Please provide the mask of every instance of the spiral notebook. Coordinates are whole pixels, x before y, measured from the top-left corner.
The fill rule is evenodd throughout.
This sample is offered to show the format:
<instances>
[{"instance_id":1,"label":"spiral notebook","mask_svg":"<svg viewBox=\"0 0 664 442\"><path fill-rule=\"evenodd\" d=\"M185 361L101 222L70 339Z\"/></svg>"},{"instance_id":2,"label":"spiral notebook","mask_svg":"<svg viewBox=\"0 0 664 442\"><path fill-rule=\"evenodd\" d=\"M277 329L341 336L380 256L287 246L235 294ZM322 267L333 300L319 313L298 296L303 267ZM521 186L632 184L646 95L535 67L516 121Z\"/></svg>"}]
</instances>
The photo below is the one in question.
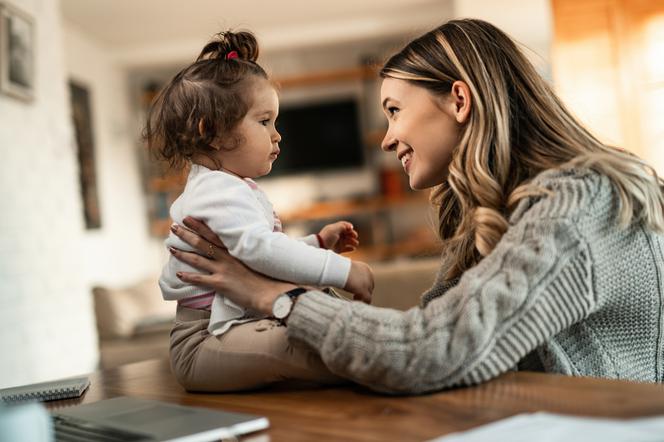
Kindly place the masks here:
<instances>
[{"instance_id":1,"label":"spiral notebook","mask_svg":"<svg viewBox=\"0 0 664 442\"><path fill-rule=\"evenodd\" d=\"M90 382L87 376L82 377L70 378L22 386L0 389L0 402L9 403L17 403L29 401L47 401L80 397L89 386Z\"/></svg>"}]
</instances>

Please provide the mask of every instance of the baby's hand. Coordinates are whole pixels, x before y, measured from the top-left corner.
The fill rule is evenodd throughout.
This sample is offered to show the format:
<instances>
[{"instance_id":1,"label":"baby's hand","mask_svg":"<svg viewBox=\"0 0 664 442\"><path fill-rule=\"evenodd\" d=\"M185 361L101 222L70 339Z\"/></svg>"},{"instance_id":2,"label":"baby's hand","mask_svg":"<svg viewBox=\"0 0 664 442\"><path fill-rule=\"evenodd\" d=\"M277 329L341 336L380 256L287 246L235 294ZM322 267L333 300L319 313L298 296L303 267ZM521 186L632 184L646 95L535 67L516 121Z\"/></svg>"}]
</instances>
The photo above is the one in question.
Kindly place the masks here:
<instances>
[{"instance_id":1,"label":"baby's hand","mask_svg":"<svg viewBox=\"0 0 664 442\"><path fill-rule=\"evenodd\" d=\"M332 250L337 253L341 253L353 251L359 245L358 234L354 229L351 223L344 221L340 221L335 223L326 225L319 233L324 248Z\"/></svg>"},{"instance_id":2,"label":"baby's hand","mask_svg":"<svg viewBox=\"0 0 664 442\"><path fill-rule=\"evenodd\" d=\"M374 277L370 267L365 263L357 261L352 261L349 275L344 289L353 294L353 300L360 300L370 305L374 286Z\"/></svg>"}]
</instances>

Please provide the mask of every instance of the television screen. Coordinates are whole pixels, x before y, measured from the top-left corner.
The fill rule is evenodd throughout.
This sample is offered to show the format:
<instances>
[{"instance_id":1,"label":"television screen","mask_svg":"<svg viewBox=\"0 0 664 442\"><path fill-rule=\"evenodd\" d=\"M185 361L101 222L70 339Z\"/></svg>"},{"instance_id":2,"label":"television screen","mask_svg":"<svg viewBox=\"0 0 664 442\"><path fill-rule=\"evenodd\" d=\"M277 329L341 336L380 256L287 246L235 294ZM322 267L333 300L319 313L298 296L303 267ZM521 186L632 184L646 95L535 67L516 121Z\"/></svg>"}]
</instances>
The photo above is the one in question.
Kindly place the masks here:
<instances>
[{"instance_id":1,"label":"television screen","mask_svg":"<svg viewBox=\"0 0 664 442\"><path fill-rule=\"evenodd\" d=\"M276 126L282 137L280 144L281 153L275 162L270 176L361 167L365 163L360 133L358 109L356 99L347 99L294 106L284 106L280 111Z\"/></svg>"}]
</instances>

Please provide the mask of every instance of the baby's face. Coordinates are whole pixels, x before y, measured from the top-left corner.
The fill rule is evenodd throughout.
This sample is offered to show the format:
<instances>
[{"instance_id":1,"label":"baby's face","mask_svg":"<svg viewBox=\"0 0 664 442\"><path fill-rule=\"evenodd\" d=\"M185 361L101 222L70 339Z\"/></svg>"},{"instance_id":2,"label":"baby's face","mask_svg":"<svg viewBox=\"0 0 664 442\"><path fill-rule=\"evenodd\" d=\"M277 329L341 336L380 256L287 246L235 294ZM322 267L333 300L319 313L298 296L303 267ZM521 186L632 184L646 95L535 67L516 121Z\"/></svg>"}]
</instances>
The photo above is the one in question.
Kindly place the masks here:
<instances>
[{"instance_id":1,"label":"baby's face","mask_svg":"<svg viewBox=\"0 0 664 442\"><path fill-rule=\"evenodd\" d=\"M267 80L257 79L252 90L253 102L251 107L234 131L241 141L236 149L220 151L221 163L224 169L244 178L255 178L266 175L271 171L272 165L280 152L278 144L282 138L277 131L275 125L279 110L278 96L274 88Z\"/></svg>"}]
</instances>

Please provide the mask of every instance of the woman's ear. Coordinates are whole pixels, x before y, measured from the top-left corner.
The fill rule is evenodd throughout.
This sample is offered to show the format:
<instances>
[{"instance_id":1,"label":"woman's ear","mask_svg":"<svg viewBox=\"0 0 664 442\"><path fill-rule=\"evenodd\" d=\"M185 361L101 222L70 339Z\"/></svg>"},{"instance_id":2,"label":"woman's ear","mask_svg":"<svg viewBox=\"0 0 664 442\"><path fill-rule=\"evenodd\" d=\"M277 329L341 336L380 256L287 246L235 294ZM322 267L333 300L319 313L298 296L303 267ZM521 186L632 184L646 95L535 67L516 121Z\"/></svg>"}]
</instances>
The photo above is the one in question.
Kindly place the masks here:
<instances>
[{"instance_id":1,"label":"woman's ear","mask_svg":"<svg viewBox=\"0 0 664 442\"><path fill-rule=\"evenodd\" d=\"M472 101L470 91L468 85L462 81L455 81L452 85L450 94L454 104L454 115L457 122L463 124L467 122L469 118L472 105Z\"/></svg>"}]
</instances>

